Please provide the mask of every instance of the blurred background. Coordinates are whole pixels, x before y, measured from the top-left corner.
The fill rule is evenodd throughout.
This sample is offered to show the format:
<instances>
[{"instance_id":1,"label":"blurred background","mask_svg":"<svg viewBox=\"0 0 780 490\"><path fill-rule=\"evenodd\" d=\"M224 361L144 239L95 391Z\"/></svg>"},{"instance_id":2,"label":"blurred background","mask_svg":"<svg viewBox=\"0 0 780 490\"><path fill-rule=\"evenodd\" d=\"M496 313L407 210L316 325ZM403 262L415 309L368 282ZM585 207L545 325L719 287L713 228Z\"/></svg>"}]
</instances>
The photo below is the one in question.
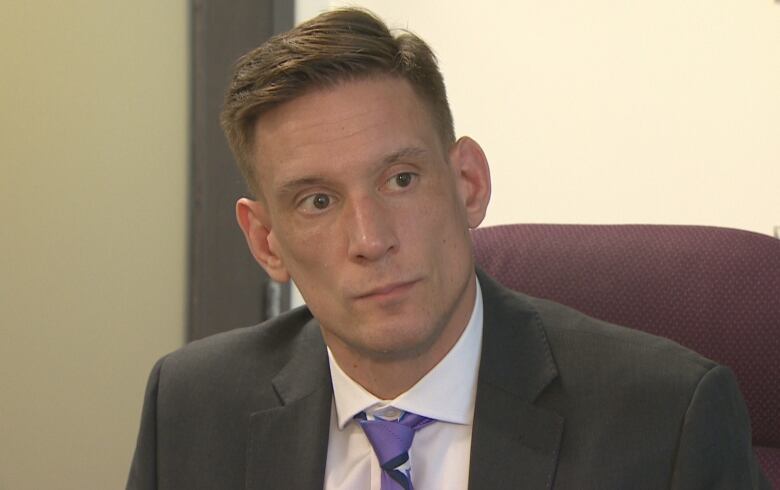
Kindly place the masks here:
<instances>
[{"instance_id":1,"label":"blurred background","mask_svg":"<svg viewBox=\"0 0 780 490\"><path fill-rule=\"evenodd\" d=\"M192 339L192 253L193 107L202 102L218 107L220 100L199 101L192 61L193 5L209 1L62 2L9 0L0 19L0 329L0 489L103 489L123 487L135 442L146 377L155 359ZM485 224L517 222L588 223L682 223L735 227L771 235L780 218L780 5L769 0L615 2L607 0L548 2L370 0L354 3L374 10L392 26L411 29L429 42L439 56L459 134L469 134L482 144L491 163L495 195ZM295 22L345 2L298 0L293 9Z\"/></svg>"}]
</instances>

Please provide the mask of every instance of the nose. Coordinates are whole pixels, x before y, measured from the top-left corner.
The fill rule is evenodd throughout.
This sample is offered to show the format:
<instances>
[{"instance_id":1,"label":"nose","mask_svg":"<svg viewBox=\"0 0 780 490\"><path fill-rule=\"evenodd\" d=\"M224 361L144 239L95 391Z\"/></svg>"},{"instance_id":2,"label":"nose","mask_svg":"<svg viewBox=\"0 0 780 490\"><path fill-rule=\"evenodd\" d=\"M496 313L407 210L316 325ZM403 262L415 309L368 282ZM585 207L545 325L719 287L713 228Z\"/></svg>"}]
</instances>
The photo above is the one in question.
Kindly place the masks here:
<instances>
[{"instance_id":1,"label":"nose","mask_svg":"<svg viewBox=\"0 0 780 490\"><path fill-rule=\"evenodd\" d=\"M352 260L361 261L377 261L398 249L398 239L395 229L395 220L390 210L374 196L365 196L353 201L353 205L345 226L348 239L348 254Z\"/></svg>"}]
</instances>

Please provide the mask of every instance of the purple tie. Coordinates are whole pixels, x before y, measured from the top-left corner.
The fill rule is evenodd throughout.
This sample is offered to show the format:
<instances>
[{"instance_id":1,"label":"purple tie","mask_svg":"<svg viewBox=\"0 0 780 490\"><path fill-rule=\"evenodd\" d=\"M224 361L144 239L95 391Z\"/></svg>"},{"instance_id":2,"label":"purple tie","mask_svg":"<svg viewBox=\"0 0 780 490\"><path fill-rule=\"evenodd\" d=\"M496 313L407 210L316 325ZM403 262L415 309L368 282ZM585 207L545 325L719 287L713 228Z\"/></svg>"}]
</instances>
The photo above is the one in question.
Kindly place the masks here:
<instances>
[{"instance_id":1,"label":"purple tie","mask_svg":"<svg viewBox=\"0 0 780 490\"><path fill-rule=\"evenodd\" d=\"M404 413L397 422L379 419L367 420L365 413L362 412L354 417L363 429L376 454L382 469L381 482L381 490L413 490L408 452L413 440L415 431L435 421L435 420L408 412Z\"/></svg>"}]
</instances>

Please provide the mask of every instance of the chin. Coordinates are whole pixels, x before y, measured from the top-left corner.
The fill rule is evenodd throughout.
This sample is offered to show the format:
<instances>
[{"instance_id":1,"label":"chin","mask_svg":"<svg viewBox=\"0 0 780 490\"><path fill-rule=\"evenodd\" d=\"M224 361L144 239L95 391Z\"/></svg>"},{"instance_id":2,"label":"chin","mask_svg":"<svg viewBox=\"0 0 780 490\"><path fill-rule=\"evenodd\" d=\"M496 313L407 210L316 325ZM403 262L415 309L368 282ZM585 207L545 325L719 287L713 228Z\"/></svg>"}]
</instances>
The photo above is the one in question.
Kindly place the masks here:
<instances>
[{"instance_id":1,"label":"chin","mask_svg":"<svg viewBox=\"0 0 780 490\"><path fill-rule=\"evenodd\" d=\"M385 327L372 327L370 338L364 339L359 348L366 355L374 358L392 360L416 358L428 351L440 337L440 332L425 330L431 326L410 325L399 329L397 324Z\"/></svg>"}]
</instances>

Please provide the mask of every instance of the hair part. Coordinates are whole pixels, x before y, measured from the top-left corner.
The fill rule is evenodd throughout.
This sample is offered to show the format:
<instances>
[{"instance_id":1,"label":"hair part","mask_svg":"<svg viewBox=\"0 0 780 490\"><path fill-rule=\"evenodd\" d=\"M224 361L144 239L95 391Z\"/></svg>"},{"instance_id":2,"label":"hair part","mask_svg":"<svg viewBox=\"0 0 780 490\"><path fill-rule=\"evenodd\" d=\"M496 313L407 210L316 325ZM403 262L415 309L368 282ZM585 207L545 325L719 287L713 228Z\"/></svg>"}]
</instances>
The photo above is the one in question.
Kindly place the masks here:
<instances>
[{"instance_id":1,"label":"hair part","mask_svg":"<svg viewBox=\"0 0 780 490\"><path fill-rule=\"evenodd\" d=\"M259 117L265 112L310 90L332 87L341 82L381 75L395 76L409 81L416 94L427 104L445 149L455 141L453 120L447 99L445 86L435 55L427 44L412 32L402 30L394 36L384 22L367 10L356 8L344 8L323 13L284 33L275 36L240 58L235 66L232 79L226 94L220 120L229 144L250 190L257 196L259 188L254 161L254 131Z\"/></svg>"}]
</instances>

